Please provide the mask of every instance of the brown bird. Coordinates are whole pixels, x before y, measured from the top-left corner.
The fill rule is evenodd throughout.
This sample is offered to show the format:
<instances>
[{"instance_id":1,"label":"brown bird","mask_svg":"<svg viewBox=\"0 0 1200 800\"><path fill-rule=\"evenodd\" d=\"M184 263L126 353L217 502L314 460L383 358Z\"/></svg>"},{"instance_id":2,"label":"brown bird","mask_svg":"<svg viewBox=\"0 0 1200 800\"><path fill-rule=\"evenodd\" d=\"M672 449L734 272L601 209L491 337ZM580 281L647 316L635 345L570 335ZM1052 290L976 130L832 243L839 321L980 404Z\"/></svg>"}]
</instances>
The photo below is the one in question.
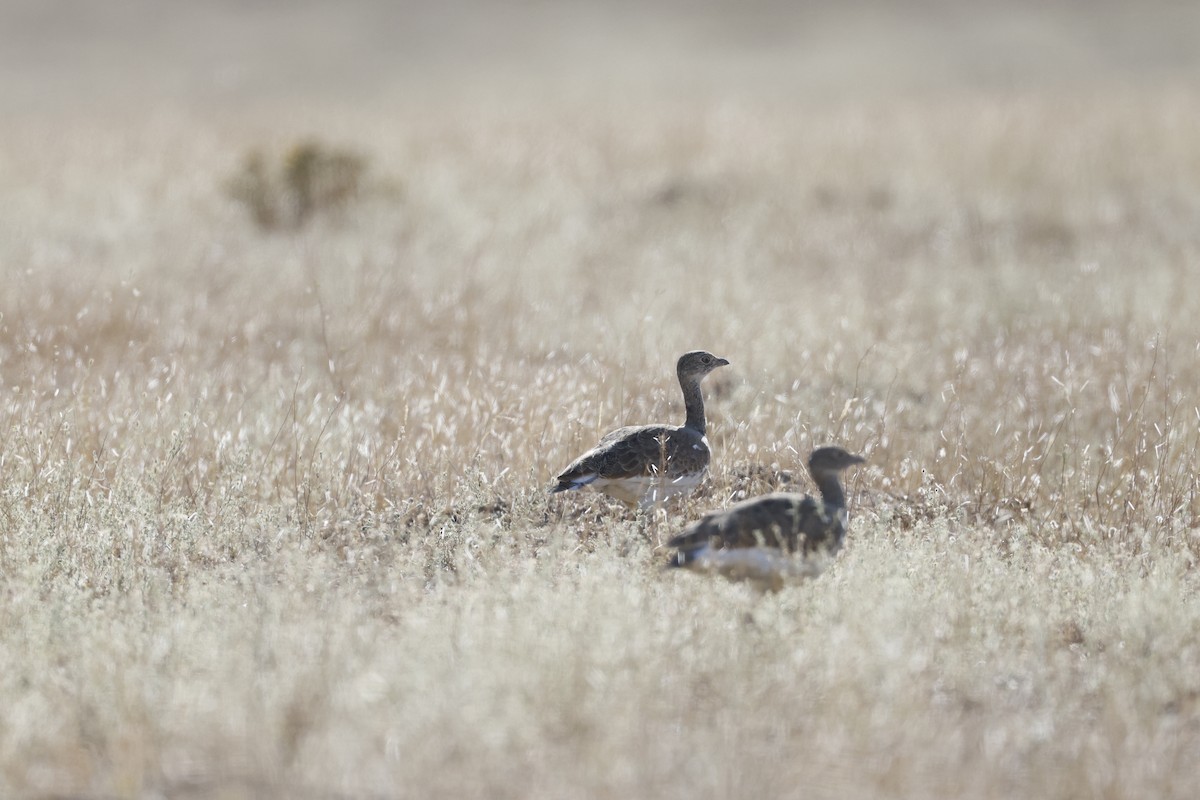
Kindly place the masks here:
<instances>
[{"instance_id":1,"label":"brown bird","mask_svg":"<svg viewBox=\"0 0 1200 800\"><path fill-rule=\"evenodd\" d=\"M777 568L791 560L780 559L780 554L832 556L842 547L849 519L839 474L847 468L865 462L864 458L832 445L816 449L810 455L808 466L821 495L820 500L807 495L777 492L742 501L725 510L710 512L682 533L668 541L668 546L677 549L668 565L720 573ZM799 570L806 574L812 572L808 566Z\"/></svg>"},{"instance_id":2,"label":"brown bird","mask_svg":"<svg viewBox=\"0 0 1200 800\"><path fill-rule=\"evenodd\" d=\"M690 492L702 481L710 462L710 449L706 434L706 423L700 382L709 372L730 362L704 351L692 351L681 356L677 363L677 374L684 398L686 420L683 426L659 425L629 426L614 430L603 437L598 445L575 460L557 478L551 493L578 489L589 486L630 505L650 506L673 495Z\"/></svg>"}]
</instances>

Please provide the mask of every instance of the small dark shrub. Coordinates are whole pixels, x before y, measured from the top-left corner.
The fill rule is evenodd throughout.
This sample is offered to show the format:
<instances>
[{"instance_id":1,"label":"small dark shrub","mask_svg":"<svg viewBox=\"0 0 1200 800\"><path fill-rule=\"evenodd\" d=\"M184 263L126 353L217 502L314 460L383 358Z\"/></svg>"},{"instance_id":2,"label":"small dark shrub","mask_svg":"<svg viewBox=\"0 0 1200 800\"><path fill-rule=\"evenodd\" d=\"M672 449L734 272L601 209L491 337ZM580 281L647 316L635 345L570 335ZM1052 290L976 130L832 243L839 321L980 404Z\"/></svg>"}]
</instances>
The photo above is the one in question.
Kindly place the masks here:
<instances>
[{"instance_id":1,"label":"small dark shrub","mask_svg":"<svg viewBox=\"0 0 1200 800\"><path fill-rule=\"evenodd\" d=\"M366 162L360 155L312 141L295 144L273 163L260 151L254 151L247 155L239 172L230 179L227 186L228 194L246 207L257 225L265 229L301 227L315 214L343 207L359 194Z\"/></svg>"}]
</instances>

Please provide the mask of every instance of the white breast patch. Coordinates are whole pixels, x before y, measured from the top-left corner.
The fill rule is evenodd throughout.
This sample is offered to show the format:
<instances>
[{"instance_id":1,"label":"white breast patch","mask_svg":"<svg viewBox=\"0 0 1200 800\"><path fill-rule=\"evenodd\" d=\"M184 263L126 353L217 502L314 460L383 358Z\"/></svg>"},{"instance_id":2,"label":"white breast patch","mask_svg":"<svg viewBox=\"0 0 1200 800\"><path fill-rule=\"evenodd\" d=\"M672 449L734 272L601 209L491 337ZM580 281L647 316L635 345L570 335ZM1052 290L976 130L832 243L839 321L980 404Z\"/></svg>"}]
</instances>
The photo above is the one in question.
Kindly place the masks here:
<instances>
[{"instance_id":1,"label":"white breast patch","mask_svg":"<svg viewBox=\"0 0 1200 800\"><path fill-rule=\"evenodd\" d=\"M706 469L698 472L680 475L672 478L653 476L639 476L617 479L598 479L591 486L631 504L638 504L647 508L676 495L691 493L705 477Z\"/></svg>"},{"instance_id":2,"label":"white breast patch","mask_svg":"<svg viewBox=\"0 0 1200 800\"><path fill-rule=\"evenodd\" d=\"M720 575L734 581L744 580L774 588L781 588L784 582L815 577L821 573L825 565L820 560L791 557L774 548L748 548L718 549L707 546L692 555L687 567L697 572Z\"/></svg>"}]
</instances>

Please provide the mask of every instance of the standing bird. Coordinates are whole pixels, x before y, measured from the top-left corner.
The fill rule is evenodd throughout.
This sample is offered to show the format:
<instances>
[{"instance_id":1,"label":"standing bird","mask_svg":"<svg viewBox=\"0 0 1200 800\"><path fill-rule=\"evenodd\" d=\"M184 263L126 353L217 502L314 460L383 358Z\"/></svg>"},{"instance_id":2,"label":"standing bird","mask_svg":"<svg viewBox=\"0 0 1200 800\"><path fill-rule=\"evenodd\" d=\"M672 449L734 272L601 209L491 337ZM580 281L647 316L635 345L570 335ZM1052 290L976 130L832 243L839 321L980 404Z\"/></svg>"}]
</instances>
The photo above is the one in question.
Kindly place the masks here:
<instances>
[{"instance_id":1,"label":"standing bird","mask_svg":"<svg viewBox=\"0 0 1200 800\"><path fill-rule=\"evenodd\" d=\"M795 553L804 557L821 554L831 557L842 547L849 519L839 473L850 467L864 463L866 459L835 446L827 446L813 450L807 464L821 495L820 500L807 495L777 492L742 501L725 510L710 512L681 534L668 541L668 546L677 549L668 565L722 574L737 578L752 578L772 583L784 575L811 576L821 571L811 561L796 562L783 556Z\"/></svg>"},{"instance_id":2,"label":"standing bird","mask_svg":"<svg viewBox=\"0 0 1200 800\"><path fill-rule=\"evenodd\" d=\"M730 362L704 351L692 351L681 356L677 363L677 374L684 398L686 420L683 426L659 425L629 426L614 430L603 437L598 445L575 460L557 478L552 493L590 486L631 506L637 505L646 508L673 495L692 491L701 481L709 466L710 452L700 382L709 372Z\"/></svg>"}]
</instances>

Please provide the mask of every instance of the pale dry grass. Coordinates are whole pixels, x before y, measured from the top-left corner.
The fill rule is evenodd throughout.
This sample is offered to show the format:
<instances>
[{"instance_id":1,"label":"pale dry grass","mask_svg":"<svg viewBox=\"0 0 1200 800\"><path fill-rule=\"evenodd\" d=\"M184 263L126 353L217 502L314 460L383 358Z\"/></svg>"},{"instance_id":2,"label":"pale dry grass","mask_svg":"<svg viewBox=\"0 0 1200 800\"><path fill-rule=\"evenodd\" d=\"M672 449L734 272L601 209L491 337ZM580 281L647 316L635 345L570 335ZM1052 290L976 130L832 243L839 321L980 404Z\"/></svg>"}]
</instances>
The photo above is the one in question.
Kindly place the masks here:
<instances>
[{"instance_id":1,"label":"pale dry grass","mask_svg":"<svg viewBox=\"0 0 1200 800\"><path fill-rule=\"evenodd\" d=\"M831 105L702 100L405 107L303 119L308 132L364 154L379 191L296 232L263 234L221 190L266 125L252 117L81 118L67 131L41 119L4 121L2 247L0 570L0 795L105 797L775 797L1193 797L1200 789L1200 607L1197 603L1200 299L1192 287L1200 242L1200 104L1189 91L915 98ZM779 486L807 488L802 457L827 441L870 455L849 483L856 517L847 550L822 578L763 597L742 586L663 572L660 543L703 510ZM545 495L553 472L614 425L681 416L670 367L680 351L703 346L734 362L707 383L716 466L706 489L675 514L636 520L600 497Z\"/></svg>"}]
</instances>

